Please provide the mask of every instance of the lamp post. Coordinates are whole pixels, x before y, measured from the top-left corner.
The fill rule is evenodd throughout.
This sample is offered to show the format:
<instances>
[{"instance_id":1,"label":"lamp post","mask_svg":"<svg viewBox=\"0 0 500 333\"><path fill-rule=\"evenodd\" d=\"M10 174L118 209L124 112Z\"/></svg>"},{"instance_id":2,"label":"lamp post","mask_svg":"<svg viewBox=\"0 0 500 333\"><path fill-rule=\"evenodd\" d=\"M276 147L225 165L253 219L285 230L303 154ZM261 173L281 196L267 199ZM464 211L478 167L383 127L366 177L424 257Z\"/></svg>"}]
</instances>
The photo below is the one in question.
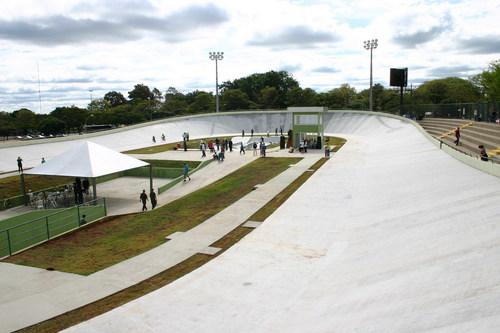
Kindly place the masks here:
<instances>
[{"instance_id":1,"label":"lamp post","mask_svg":"<svg viewBox=\"0 0 500 333\"><path fill-rule=\"evenodd\" d=\"M370 50L370 80L369 101L369 110L372 111L373 109L373 97L372 92L373 76L372 71L373 73L372 66L372 59L373 49L376 49L378 45L378 39L371 39L373 40L368 40L364 41L364 47L366 50Z\"/></svg>"},{"instance_id":2,"label":"lamp post","mask_svg":"<svg viewBox=\"0 0 500 333\"><path fill-rule=\"evenodd\" d=\"M223 59L224 53L225 52L209 52L209 57L211 60L215 60L216 74L216 111L218 114L219 110L219 103L218 84L218 61Z\"/></svg>"}]
</instances>

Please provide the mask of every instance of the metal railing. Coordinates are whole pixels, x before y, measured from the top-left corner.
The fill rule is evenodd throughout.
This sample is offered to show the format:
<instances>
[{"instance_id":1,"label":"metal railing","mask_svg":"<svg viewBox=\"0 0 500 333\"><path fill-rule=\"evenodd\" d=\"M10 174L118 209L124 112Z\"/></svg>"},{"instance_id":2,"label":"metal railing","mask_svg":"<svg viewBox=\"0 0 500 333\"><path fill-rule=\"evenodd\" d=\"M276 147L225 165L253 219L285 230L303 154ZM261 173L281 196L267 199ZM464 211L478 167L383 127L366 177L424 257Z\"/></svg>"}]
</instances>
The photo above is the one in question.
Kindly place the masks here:
<instances>
[{"instance_id":1,"label":"metal railing","mask_svg":"<svg viewBox=\"0 0 500 333\"><path fill-rule=\"evenodd\" d=\"M107 215L106 204L105 198L100 198L85 203L34 219L29 221L18 224L6 229L0 230L0 258L9 256L37 244L44 242L69 231L80 227L84 224L94 221Z\"/></svg>"}]
</instances>

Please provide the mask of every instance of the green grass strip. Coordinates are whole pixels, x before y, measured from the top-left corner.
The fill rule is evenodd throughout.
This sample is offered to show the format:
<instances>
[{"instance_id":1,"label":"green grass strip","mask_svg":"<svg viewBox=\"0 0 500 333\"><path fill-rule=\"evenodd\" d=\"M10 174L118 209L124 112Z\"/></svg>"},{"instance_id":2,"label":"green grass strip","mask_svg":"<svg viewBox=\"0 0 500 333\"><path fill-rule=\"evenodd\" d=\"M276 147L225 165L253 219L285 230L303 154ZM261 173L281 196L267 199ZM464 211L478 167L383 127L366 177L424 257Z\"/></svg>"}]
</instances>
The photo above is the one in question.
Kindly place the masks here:
<instances>
[{"instance_id":1,"label":"green grass strip","mask_svg":"<svg viewBox=\"0 0 500 333\"><path fill-rule=\"evenodd\" d=\"M6 259L7 262L44 268L52 267L56 270L86 275L100 270L149 250L165 242L165 236L178 231L187 231L224 209L251 191L255 185L264 183L287 169L289 165L297 163L301 158L260 158L213 183L151 212L116 217L95 223L77 231L53 240Z\"/></svg>"}]
</instances>

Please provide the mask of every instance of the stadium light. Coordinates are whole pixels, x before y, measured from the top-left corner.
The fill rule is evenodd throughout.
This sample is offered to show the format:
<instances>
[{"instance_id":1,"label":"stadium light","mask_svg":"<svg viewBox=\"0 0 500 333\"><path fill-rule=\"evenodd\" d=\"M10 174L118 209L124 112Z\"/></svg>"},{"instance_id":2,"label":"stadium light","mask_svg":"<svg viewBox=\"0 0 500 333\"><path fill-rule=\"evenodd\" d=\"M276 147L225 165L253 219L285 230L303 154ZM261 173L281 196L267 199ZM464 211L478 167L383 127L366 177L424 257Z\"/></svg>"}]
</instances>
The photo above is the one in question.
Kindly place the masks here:
<instances>
[{"instance_id":1,"label":"stadium light","mask_svg":"<svg viewBox=\"0 0 500 333\"><path fill-rule=\"evenodd\" d=\"M373 80L372 59L373 49L376 49L378 46L378 39L371 39L373 40L368 40L364 41L364 47L366 50L370 50L370 80L369 101L369 110L372 111L373 109L373 97L372 90Z\"/></svg>"},{"instance_id":2,"label":"stadium light","mask_svg":"<svg viewBox=\"0 0 500 333\"><path fill-rule=\"evenodd\" d=\"M219 102L218 83L218 61L219 61L223 60L224 54L224 52L209 52L209 57L211 60L215 60L216 74L216 111L218 114L219 110Z\"/></svg>"}]
</instances>

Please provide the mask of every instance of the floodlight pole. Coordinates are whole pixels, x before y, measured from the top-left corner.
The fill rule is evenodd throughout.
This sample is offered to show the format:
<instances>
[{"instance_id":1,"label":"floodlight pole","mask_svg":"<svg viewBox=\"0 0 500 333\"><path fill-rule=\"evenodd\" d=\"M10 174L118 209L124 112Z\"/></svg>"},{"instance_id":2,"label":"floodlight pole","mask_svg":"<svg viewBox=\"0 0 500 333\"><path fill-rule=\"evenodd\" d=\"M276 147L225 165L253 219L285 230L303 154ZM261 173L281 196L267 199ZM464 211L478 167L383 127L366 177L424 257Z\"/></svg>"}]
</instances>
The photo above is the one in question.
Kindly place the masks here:
<instances>
[{"instance_id":1,"label":"floodlight pole","mask_svg":"<svg viewBox=\"0 0 500 333\"><path fill-rule=\"evenodd\" d=\"M377 48L378 44L378 39L374 39L370 40L364 41L364 47L366 50L370 50L370 80L369 101L369 110L373 112L373 95L372 91L373 79L373 65L372 67L373 60L372 62L373 56L373 49Z\"/></svg>"},{"instance_id":2,"label":"floodlight pole","mask_svg":"<svg viewBox=\"0 0 500 333\"><path fill-rule=\"evenodd\" d=\"M224 52L209 52L209 57L211 60L215 60L216 76L216 111L218 114L219 110L219 102L218 83L218 61L221 60L219 61L223 60Z\"/></svg>"}]
</instances>

